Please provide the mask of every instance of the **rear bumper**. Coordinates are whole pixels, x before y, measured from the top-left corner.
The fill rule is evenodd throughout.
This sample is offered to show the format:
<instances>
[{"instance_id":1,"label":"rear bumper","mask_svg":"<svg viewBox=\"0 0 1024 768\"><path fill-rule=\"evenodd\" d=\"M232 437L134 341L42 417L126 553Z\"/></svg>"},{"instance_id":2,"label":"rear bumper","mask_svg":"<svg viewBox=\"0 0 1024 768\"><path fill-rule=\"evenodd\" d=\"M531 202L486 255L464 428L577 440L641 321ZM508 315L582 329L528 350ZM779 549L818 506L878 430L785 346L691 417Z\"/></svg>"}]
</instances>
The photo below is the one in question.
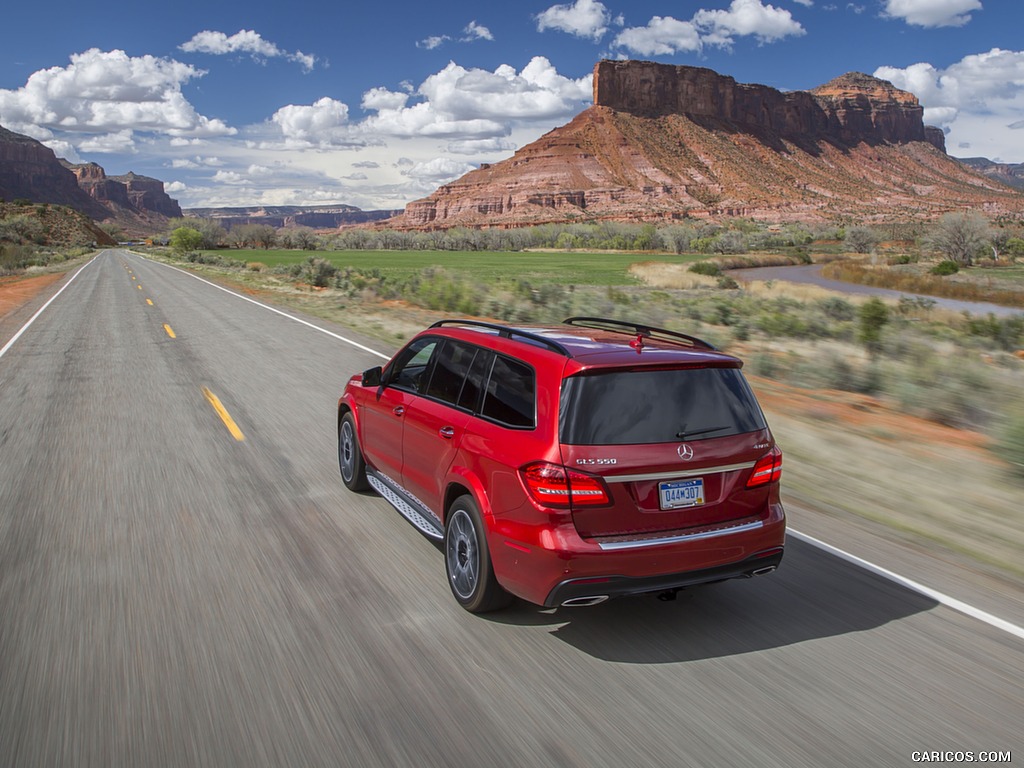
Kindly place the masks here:
<instances>
[{"instance_id":1,"label":"rear bumper","mask_svg":"<svg viewBox=\"0 0 1024 768\"><path fill-rule=\"evenodd\" d=\"M695 571L644 577L609 576L607 580L594 578L572 579L559 583L550 593L544 603L544 607L556 607L564 605L568 601L578 600L583 605L603 599L664 591L735 578L747 578L775 570L781 562L784 551L780 548L762 556L755 556L739 562Z\"/></svg>"},{"instance_id":2,"label":"rear bumper","mask_svg":"<svg viewBox=\"0 0 1024 768\"><path fill-rule=\"evenodd\" d=\"M771 570L780 563L785 539L785 514L781 503L769 504L765 516L735 521L731 524L681 532L679 536L668 536L653 540L598 540L580 538L570 521L556 526L537 526L499 525L489 531L489 541L495 575L505 589L529 602L547 607L561 606L568 600L590 597L614 597L661 591L719 580L748 577L764 569Z\"/></svg>"}]
</instances>

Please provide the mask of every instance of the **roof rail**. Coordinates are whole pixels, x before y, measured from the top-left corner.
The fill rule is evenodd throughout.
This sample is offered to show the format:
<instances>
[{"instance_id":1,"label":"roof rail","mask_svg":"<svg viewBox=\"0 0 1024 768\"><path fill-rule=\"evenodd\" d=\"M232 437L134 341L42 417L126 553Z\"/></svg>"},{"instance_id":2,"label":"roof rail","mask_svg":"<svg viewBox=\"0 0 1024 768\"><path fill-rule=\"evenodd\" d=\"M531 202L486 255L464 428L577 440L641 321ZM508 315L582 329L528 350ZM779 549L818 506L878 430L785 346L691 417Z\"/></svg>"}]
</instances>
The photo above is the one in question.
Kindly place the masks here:
<instances>
[{"instance_id":1,"label":"roof rail","mask_svg":"<svg viewBox=\"0 0 1024 768\"><path fill-rule=\"evenodd\" d=\"M449 325L459 325L484 328L495 331L499 336L510 339L516 337L538 344L550 350L569 358L573 357L569 350L561 344L541 335L508 326L480 321L464 319L443 319L432 324L429 328L434 328Z\"/></svg>"},{"instance_id":2,"label":"roof rail","mask_svg":"<svg viewBox=\"0 0 1024 768\"><path fill-rule=\"evenodd\" d=\"M665 329L641 324L604 318L575 316L564 320L565 324L623 333L629 333L670 342L684 342L689 346L701 347L711 350L716 350L715 346L704 340L696 337Z\"/></svg>"}]
</instances>

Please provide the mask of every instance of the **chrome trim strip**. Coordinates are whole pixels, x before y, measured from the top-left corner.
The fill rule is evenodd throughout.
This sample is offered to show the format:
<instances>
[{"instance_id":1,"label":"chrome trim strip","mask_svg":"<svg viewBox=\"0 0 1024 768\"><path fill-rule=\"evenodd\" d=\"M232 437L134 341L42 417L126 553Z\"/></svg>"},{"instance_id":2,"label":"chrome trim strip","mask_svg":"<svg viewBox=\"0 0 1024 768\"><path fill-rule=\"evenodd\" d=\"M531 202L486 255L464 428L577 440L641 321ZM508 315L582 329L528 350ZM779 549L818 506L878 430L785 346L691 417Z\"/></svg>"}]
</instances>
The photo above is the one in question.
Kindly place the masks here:
<instances>
[{"instance_id":1,"label":"chrome trim strip","mask_svg":"<svg viewBox=\"0 0 1024 768\"><path fill-rule=\"evenodd\" d=\"M651 547L712 538L725 535L755 530L764 526L764 521L755 521L749 523L690 534L685 534L657 539L600 543L599 546L602 550L609 551L637 548Z\"/></svg>"},{"instance_id":2,"label":"chrome trim strip","mask_svg":"<svg viewBox=\"0 0 1024 768\"><path fill-rule=\"evenodd\" d=\"M728 472L752 468L756 462L751 462L718 466L699 469L682 469L665 472L615 475L603 476L604 482L633 482L701 476Z\"/></svg>"}]
</instances>

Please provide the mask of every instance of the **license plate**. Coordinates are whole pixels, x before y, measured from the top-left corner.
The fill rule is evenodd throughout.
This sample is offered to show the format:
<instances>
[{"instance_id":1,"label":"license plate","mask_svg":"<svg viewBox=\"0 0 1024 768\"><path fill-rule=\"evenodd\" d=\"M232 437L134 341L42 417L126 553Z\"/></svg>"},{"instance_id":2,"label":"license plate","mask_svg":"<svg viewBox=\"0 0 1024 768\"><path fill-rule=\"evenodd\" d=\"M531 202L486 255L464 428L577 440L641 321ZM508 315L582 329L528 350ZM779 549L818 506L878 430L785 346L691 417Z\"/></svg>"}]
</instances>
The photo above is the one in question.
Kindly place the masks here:
<instances>
[{"instance_id":1,"label":"license plate","mask_svg":"<svg viewBox=\"0 0 1024 768\"><path fill-rule=\"evenodd\" d=\"M699 478L690 480L663 482L659 484L660 506L663 510L700 505L705 502L703 480Z\"/></svg>"}]
</instances>

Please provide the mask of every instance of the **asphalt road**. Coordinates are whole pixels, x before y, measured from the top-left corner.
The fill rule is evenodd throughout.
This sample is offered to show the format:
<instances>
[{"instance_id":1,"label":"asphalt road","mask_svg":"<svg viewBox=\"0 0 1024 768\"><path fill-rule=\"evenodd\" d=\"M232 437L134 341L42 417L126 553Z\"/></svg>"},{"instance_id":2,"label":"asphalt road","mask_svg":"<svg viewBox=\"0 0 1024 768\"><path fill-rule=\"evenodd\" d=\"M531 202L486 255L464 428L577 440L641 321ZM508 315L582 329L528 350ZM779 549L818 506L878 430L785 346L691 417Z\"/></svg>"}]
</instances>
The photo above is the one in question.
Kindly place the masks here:
<instances>
[{"instance_id":1,"label":"asphalt road","mask_svg":"<svg viewBox=\"0 0 1024 768\"><path fill-rule=\"evenodd\" d=\"M522 604L488 617L469 616L449 596L441 553L377 496L347 493L337 473L335 405L346 376L380 361L371 354L165 266L113 249L89 263L0 359L0 766L828 766L911 765L915 750L1007 751L1024 760L1024 641L801 541L791 539L782 569L771 576L694 590L669 603L647 598L615 601L589 609L545 611Z\"/></svg>"}]
</instances>

